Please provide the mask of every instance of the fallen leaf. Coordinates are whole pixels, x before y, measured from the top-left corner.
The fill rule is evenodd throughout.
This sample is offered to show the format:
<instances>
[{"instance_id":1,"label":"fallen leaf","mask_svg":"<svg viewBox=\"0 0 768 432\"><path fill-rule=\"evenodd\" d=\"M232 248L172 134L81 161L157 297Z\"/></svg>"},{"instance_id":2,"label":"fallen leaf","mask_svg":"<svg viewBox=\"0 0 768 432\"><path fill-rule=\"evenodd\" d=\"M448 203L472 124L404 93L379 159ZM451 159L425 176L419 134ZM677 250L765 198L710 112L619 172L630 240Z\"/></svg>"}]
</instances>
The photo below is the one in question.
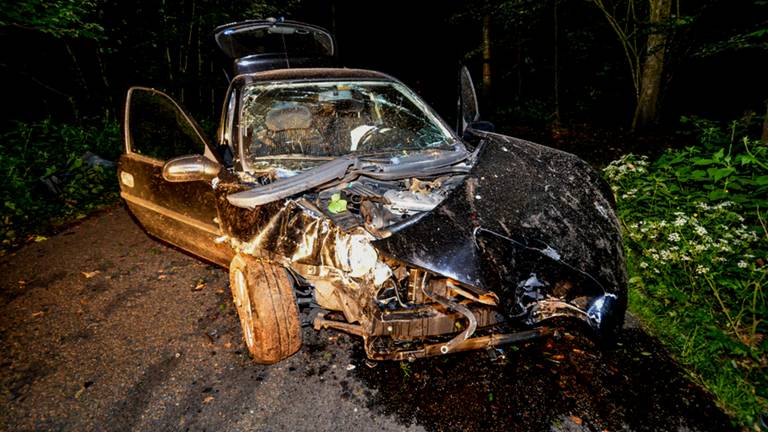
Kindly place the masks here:
<instances>
[{"instance_id":1,"label":"fallen leaf","mask_svg":"<svg viewBox=\"0 0 768 432\"><path fill-rule=\"evenodd\" d=\"M43 311L38 311L33 313L32 312L32 317L35 318L45 315Z\"/></svg>"},{"instance_id":2,"label":"fallen leaf","mask_svg":"<svg viewBox=\"0 0 768 432\"><path fill-rule=\"evenodd\" d=\"M87 279L93 278L94 277L100 273L99 269L91 272L82 272L82 275Z\"/></svg>"},{"instance_id":3,"label":"fallen leaf","mask_svg":"<svg viewBox=\"0 0 768 432\"><path fill-rule=\"evenodd\" d=\"M206 396L203 401L204 404L207 404L213 401L214 399L214 397L209 395L210 396Z\"/></svg>"},{"instance_id":4,"label":"fallen leaf","mask_svg":"<svg viewBox=\"0 0 768 432\"><path fill-rule=\"evenodd\" d=\"M47 240L48 238L44 236L39 235L35 235L33 238L34 242L41 242Z\"/></svg>"},{"instance_id":5,"label":"fallen leaf","mask_svg":"<svg viewBox=\"0 0 768 432\"><path fill-rule=\"evenodd\" d=\"M199 279L195 287L194 286L193 291L199 291L205 288L206 286L205 280Z\"/></svg>"},{"instance_id":6,"label":"fallen leaf","mask_svg":"<svg viewBox=\"0 0 768 432\"><path fill-rule=\"evenodd\" d=\"M158 276L158 280L162 280L167 278L169 276L165 274L161 274Z\"/></svg>"},{"instance_id":7,"label":"fallen leaf","mask_svg":"<svg viewBox=\"0 0 768 432\"><path fill-rule=\"evenodd\" d=\"M232 344L230 342L226 342L224 345L225 348L228 349L232 347Z\"/></svg>"},{"instance_id":8,"label":"fallen leaf","mask_svg":"<svg viewBox=\"0 0 768 432\"><path fill-rule=\"evenodd\" d=\"M353 370L357 367L353 364L349 364L346 366L346 370L349 371Z\"/></svg>"},{"instance_id":9,"label":"fallen leaf","mask_svg":"<svg viewBox=\"0 0 768 432\"><path fill-rule=\"evenodd\" d=\"M557 361L561 361L565 359L565 356L562 354L556 354L551 357L552 359Z\"/></svg>"},{"instance_id":10,"label":"fallen leaf","mask_svg":"<svg viewBox=\"0 0 768 432\"><path fill-rule=\"evenodd\" d=\"M572 415L571 414L570 418L573 423L577 425L582 425L583 421L580 417Z\"/></svg>"}]
</instances>

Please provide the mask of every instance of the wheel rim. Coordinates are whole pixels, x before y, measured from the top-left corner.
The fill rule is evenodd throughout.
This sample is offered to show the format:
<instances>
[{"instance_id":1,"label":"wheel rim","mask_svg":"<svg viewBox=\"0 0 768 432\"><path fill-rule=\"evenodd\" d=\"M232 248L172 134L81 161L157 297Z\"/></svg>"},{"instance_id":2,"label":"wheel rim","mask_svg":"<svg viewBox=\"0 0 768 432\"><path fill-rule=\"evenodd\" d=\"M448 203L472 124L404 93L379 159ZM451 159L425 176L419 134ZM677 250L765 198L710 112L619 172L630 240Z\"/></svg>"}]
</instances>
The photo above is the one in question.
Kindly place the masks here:
<instances>
[{"instance_id":1,"label":"wheel rim","mask_svg":"<svg viewBox=\"0 0 768 432\"><path fill-rule=\"evenodd\" d=\"M238 269L235 273L234 301L239 315L244 336L245 341L248 347L252 348L255 343L251 305L248 293L246 278L243 272Z\"/></svg>"}]
</instances>

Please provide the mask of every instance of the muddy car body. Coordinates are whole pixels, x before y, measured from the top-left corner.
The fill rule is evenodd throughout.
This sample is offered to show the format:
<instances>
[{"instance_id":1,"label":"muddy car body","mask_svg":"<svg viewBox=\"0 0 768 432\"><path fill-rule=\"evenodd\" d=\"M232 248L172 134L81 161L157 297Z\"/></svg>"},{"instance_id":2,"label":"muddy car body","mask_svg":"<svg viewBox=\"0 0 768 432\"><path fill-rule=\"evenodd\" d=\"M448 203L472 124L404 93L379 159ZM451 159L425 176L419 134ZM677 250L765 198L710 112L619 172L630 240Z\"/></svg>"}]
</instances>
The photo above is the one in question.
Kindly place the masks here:
<instances>
[{"instance_id":1,"label":"muddy car body","mask_svg":"<svg viewBox=\"0 0 768 432\"><path fill-rule=\"evenodd\" d=\"M478 121L477 103L468 73L462 72L458 131L453 131L419 97L395 78L373 71L321 67L331 61L335 47L331 39L320 46L330 48L321 60L301 62L302 68L257 61L258 55L243 63L236 55L216 141L208 141L195 122L170 98L157 90L137 87L128 92L125 123L125 151L119 166L120 195L147 232L202 258L229 268L232 292L247 345L255 361L270 364L293 354L300 346L300 304L316 328L334 328L362 337L367 355L373 359L407 359L496 346L548 334L551 318L564 317L587 323L597 335L611 338L622 325L626 303L626 274L619 226L610 189L585 162L567 153L487 131L489 124ZM257 21L218 28L216 41L228 28L259 29L300 24ZM273 33L284 37L294 30L281 28ZM301 36L311 35L317 28L301 28Z\"/></svg>"}]
</instances>

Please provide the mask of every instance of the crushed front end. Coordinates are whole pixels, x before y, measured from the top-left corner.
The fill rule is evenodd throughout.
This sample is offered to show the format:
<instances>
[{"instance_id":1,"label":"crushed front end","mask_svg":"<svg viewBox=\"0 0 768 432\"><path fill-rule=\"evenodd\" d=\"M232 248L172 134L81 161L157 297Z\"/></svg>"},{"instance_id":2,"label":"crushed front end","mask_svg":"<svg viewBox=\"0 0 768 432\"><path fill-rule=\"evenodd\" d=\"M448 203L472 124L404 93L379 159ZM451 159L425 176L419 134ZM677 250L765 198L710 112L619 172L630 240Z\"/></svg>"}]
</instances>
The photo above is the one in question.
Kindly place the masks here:
<instances>
[{"instance_id":1,"label":"crushed front end","mask_svg":"<svg viewBox=\"0 0 768 432\"><path fill-rule=\"evenodd\" d=\"M406 157L340 158L291 177L273 180L260 187L244 188L242 179L222 177L217 185L220 219L234 250L282 265L291 270L299 292L310 293L309 303L319 311L314 320L315 329L333 328L363 337L369 358L401 360L497 346L549 334L546 321L557 316L581 319L602 335L611 336L622 326L626 303L626 274L619 226L610 191L592 169L575 156L521 140L483 132L473 153L458 147L451 151L418 152Z\"/></svg>"}]
</instances>

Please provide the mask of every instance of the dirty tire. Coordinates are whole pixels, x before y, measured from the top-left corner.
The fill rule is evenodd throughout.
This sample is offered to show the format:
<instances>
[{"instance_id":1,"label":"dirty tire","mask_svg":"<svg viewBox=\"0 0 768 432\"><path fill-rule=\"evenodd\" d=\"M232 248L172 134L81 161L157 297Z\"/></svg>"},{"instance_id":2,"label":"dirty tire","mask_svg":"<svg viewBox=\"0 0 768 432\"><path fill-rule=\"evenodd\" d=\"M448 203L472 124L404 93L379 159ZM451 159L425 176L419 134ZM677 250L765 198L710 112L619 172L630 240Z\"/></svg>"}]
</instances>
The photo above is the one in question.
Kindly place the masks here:
<instances>
[{"instance_id":1,"label":"dirty tire","mask_svg":"<svg viewBox=\"0 0 768 432\"><path fill-rule=\"evenodd\" d=\"M244 339L254 361L263 364L271 364L282 360L297 352L301 345L301 338L298 308L290 279L285 269L277 265L262 262L250 256L238 255L232 261L230 267L230 284L234 301L240 320Z\"/></svg>"}]
</instances>

